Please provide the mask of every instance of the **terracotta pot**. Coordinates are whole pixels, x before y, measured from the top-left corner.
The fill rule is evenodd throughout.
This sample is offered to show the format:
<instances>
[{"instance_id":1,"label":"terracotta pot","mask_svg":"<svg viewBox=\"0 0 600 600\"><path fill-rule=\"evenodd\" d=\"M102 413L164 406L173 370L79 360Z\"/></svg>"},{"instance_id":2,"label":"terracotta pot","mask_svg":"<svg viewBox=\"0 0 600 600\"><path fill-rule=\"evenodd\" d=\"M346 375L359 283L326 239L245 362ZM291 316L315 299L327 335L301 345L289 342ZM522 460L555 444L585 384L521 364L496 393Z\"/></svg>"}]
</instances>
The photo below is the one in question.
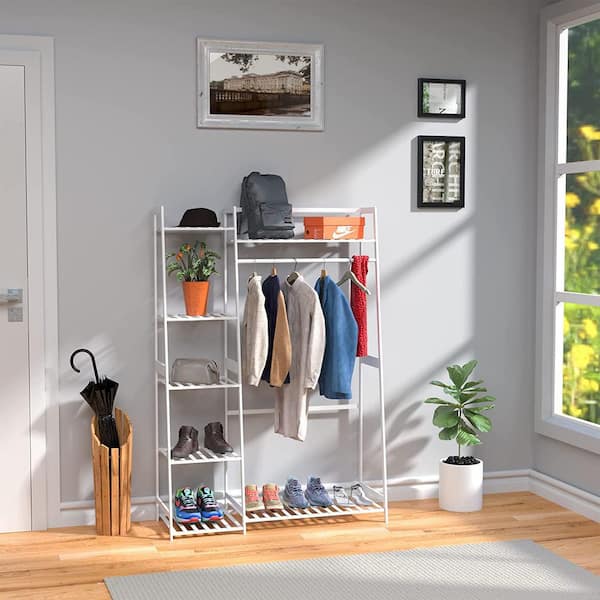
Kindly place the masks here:
<instances>
[{"instance_id":1,"label":"terracotta pot","mask_svg":"<svg viewBox=\"0 0 600 600\"><path fill-rule=\"evenodd\" d=\"M186 314L190 316L206 316L209 288L210 285L208 281L192 282L183 281L182 283L186 312Z\"/></svg>"}]
</instances>

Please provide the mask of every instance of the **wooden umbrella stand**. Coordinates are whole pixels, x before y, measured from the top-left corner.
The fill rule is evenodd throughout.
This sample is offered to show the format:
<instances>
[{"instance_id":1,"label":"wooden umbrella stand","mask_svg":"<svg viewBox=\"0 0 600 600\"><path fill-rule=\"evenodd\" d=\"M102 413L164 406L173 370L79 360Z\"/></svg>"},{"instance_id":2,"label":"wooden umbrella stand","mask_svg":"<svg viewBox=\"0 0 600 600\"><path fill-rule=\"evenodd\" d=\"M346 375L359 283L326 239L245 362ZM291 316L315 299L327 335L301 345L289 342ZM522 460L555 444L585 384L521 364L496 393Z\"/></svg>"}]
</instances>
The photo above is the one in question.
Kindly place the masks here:
<instances>
[{"instance_id":1,"label":"wooden umbrella stand","mask_svg":"<svg viewBox=\"0 0 600 600\"><path fill-rule=\"evenodd\" d=\"M131 526L131 473L132 451L132 426L126 413L116 407L115 412L115 419L120 444L120 448L110 448L100 443L97 416L93 417L91 423L91 431L95 505L96 530L98 535L126 535Z\"/></svg>"}]
</instances>

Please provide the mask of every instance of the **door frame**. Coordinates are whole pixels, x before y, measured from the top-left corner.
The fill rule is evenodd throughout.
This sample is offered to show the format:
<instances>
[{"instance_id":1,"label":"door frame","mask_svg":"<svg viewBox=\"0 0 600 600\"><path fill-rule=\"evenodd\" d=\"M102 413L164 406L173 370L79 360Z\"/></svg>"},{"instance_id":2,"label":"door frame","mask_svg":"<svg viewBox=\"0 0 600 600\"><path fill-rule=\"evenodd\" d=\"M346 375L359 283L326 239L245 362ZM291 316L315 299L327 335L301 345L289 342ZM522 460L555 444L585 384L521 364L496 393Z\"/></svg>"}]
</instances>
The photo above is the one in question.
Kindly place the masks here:
<instances>
[{"instance_id":1,"label":"door frame","mask_svg":"<svg viewBox=\"0 0 600 600\"><path fill-rule=\"evenodd\" d=\"M28 264L28 324L30 397L31 467L31 525L33 530L46 529L49 522L58 522L53 513L58 509L60 497L60 473L59 454L57 389L58 385L57 237L56 204L54 59L54 38L45 36L0 35L0 64L21 65L25 67L26 146Z\"/></svg>"}]
</instances>

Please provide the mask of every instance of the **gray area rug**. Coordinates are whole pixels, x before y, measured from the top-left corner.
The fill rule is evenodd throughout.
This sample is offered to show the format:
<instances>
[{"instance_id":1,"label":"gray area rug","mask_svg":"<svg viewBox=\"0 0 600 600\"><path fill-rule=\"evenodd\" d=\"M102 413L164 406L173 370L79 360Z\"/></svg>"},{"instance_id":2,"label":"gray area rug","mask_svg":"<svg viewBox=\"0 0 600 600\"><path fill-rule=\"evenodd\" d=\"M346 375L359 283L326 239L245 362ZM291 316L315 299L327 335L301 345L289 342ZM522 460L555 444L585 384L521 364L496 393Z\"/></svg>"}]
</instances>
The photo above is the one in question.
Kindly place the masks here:
<instances>
[{"instance_id":1,"label":"gray area rug","mask_svg":"<svg viewBox=\"0 0 600 600\"><path fill-rule=\"evenodd\" d=\"M105 582L113 600L170 600L190 598L203 598L235 600L290 600L307 599L330 600L439 600L600 600L600 578L530 541L511 541L451 546L403 551L354 555L290 561L107 578Z\"/></svg>"}]
</instances>

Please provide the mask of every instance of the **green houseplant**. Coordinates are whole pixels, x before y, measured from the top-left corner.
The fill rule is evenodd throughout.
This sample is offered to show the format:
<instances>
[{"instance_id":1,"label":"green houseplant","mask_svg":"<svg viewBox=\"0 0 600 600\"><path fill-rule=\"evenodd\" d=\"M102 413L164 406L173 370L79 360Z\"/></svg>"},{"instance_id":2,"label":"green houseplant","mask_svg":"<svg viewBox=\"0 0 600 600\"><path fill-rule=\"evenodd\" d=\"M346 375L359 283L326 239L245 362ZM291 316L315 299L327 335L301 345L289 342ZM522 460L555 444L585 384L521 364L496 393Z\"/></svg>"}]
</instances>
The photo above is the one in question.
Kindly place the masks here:
<instances>
[{"instance_id":1,"label":"green houseplant","mask_svg":"<svg viewBox=\"0 0 600 600\"><path fill-rule=\"evenodd\" d=\"M439 502L442 508L459 512L477 510L481 509L482 497L483 467L482 460L471 456L464 456L461 448L481 444L480 433L492 431L492 420L483 413L494 408L496 399L487 393L483 380L471 380L470 377L477 365L477 360L472 360L462 365L454 365L447 367L450 383L435 380L430 383L442 389L448 398L431 397L426 399L424 403L438 405L433 414L433 424L440 429L439 438L443 440L456 440L459 454L440 460Z\"/></svg>"},{"instance_id":2,"label":"green houseplant","mask_svg":"<svg viewBox=\"0 0 600 600\"><path fill-rule=\"evenodd\" d=\"M207 247L205 241L197 241L193 244L187 243L182 244L177 252L167 253L167 259L171 261L167 263L167 274L175 275L182 284L186 313L191 316L205 316L207 307L209 290L209 279L213 274L217 274L216 261L220 259L220 255Z\"/></svg>"}]
</instances>

